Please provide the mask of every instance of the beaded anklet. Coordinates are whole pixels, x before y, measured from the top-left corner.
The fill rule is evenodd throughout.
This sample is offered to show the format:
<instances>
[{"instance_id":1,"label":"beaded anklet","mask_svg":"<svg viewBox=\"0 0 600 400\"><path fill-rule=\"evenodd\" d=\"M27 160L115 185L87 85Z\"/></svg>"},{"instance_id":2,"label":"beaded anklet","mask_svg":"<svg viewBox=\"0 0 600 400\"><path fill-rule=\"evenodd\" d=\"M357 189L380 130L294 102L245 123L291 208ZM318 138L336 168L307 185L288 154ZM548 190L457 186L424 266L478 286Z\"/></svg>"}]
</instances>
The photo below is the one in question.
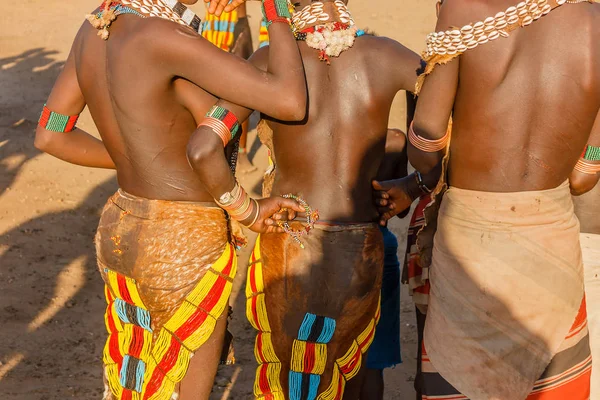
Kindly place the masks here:
<instances>
[{"instance_id":1,"label":"beaded anklet","mask_svg":"<svg viewBox=\"0 0 600 400\"><path fill-rule=\"evenodd\" d=\"M75 127L77 121L79 117L79 114L74 116L69 116L61 114L51 111L45 104L38 123L38 125L47 130L62 133L67 133L72 131Z\"/></svg>"},{"instance_id":2,"label":"beaded anklet","mask_svg":"<svg viewBox=\"0 0 600 400\"><path fill-rule=\"evenodd\" d=\"M294 229L290 226L288 221L282 222L277 220L277 225L284 230L284 232L290 235L294 241L298 243L303 250L305 247L300 238L301 237L308 234L314 227L319 218L318 210L314 210L309 206L305 200L298 196L291 194L281 196L288 199L292 199L296 201L305 209L306 219L306 226L302 229ZM286 209L284 208L279 211L286 211Z\"/></svg>"},{"instance_id":3,"label":"beaded anklet","mask_svg":"<svg viewBox=\"0 0 600 400\"><path fill-rule=\"evenodd\" d=\"M436 152L445 149L449 140L449 130L447 130L445 134L442 138L434 140L426 139L416 134L413 127L413 123L411 123L409 130L409 135L408 135L410 143L416 148L424 152Z\"/></svg>"},{"instance_id":4,"label":"beaded anklet","mask_svg":"<svg viewBox=\"0 0 600 400\"><path fill-rule=\"evenodd\" d=\"M253 213L255 214L251 222L245 226L251 227L256 222L260 213L259 205L257 201L249 196L245 190L237 182L233 189L229 192L224 193L218 200L215 199L216 203L222 208L234 219L241 222L250 218Z\"/></svg>"},{"instance_id":5,"label":"beaded anklet","mask_svg":"<svg viewBox=\"0 0 600 400\"><path fill-rule=\"evenodd\" d=\"M236 116L229 110L219 106L215 105L207 112L206 117L198 126L208 126L222 139L224 148L232 140L234 139L240 128L239 122Z\"/></svg>"},{"instance_id":6,"label":"beaded anklet","mask_svg":"<svg viewBox=\"0 0 600 400\"><path fill-rule=\"evenodd\" d=\"M267 29L273 22L280 22L285 23L289 25L291 22L291 13L290 9L294 9L289 0L262 0L262 7L263 13Z\"/></svg>"}]
</instances>

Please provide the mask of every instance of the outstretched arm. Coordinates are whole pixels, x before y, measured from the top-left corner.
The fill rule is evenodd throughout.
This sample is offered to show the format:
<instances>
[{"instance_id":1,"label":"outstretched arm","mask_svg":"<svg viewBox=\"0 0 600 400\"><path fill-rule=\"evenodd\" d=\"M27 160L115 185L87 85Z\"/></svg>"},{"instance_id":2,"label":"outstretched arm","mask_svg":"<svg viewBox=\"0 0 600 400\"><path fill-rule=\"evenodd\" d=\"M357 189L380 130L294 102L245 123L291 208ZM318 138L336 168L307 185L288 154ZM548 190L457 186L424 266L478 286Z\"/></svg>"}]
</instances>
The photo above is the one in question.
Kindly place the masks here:
<instances>
[{"instance_id":1,"label":"outstretched arm","mask_svg":"<svg viewBox=\"0 0 600 400\"><path fill-rule=\"evenodd\" d=\"M269 26L270 48L266 71L261 70L249 62L219 49L211 44L205 39L184 27L174 27L170 21L156 21L152 26L152 37L158 38L152 62L166 64L172 76L182 77L220 98L225 99L237 104L263 112L282 120L301 120L306 114L307 92L303 66L295 39L287 23L275 22ZM285 3L285 0L263 0L263 4L267 7L275 1Z\"/></svg>"},{"instance_id":2,"label":"outstretched arm","mask_svg":"<svg viewBox=\"0 0 600 400\"><path fill-rule=\"evenodd\" d=\"M38 149L70 163L90 167L115 169L115 166L102 141L80 129L76 128L67 132L58 131L56 124L50 123L47 128L41 125L37 127L34 145ZM82 112L86 104L77 80L74 57L71 53L51 92L47 104L48 109L55 113L65 116L77 116ZM54 114L53 118L60 120L62 118Z\"/></svg>"},{"instance_id":3,"label":"outstretched arm","mask_svg":"<svg viewBox=\"0 0 600 400\"><path fill-rule=\"evenodd\" d=\"M570 183L571 193L576 196L582 195L592 190L597 185L600 178L600 172L594 173L584 173L575 168L570 177ZM596 147L600 147L600 111L597 116L588 141L588 145ZM600 160L595 161L583 160L589 163L595 165L600 169ZM589 157L593 159L598 157Z\"/></svg>"}]
</instances>

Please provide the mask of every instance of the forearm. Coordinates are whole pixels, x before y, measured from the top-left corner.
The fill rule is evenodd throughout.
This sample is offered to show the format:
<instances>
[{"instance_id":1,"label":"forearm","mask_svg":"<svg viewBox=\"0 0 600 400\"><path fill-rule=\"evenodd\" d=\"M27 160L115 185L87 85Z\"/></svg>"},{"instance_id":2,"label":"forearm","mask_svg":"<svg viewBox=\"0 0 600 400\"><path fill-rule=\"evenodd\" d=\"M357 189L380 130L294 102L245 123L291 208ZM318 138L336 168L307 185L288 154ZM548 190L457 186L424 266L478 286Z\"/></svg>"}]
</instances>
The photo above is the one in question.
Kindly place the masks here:
<instances>
[{"instance_id":1,"label":"forearm","mask_svg":"<svg viewBox=\"0 0 600 400\"><path fill-rule=\"evenodd\" d=\"M102 141L82 130L77 128L70 132L66 133L49 131L38 126L34 143L36 148L62 160L74 164L89 167L97 168L116 169L115 165Z\"/></svg>"},{"instance_id":2,"label":"forearm","mask_svg":"<svg viewBox=\"0 0 600 400\"><path fill-rule=\"evenodd\" d=\"M429 193L434 190L438 183L440 178L443 163L439 162L429 172L420 174L421 181L418 179L417 172L415 172L402 179L406 180L406 192L413 201Z\"/></svg>"},{"instance_id":3,"label":"forearm","mask_svg":"<svg viewBox=\"0 0 600 400\"><path fill-rule=\"evenodd\" d=\"M188 145L187 154L189 163L206 189L219 205L227 211L235 219L247 226L251 226L256 221L259 211L258 203L252 199L239 187L226 159L222 141L208 126L200 126L192 136ZM236 194L240 195L234 200Z\"/></svg>"}]
</instances>

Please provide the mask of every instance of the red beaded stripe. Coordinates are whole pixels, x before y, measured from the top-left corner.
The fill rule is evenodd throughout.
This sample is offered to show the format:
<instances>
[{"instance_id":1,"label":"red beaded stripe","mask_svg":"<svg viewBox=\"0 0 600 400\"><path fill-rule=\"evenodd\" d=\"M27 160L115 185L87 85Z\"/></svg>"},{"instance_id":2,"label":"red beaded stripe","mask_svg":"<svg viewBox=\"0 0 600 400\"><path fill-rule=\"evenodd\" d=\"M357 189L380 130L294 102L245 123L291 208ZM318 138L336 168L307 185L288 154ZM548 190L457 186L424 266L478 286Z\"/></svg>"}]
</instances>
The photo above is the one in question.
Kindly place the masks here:
<instances>
[{"instance_id":1,"label":"red beaded stripe","mask_svg":"<svg viewBox=\"0 0 600 400\"><path fill-rule=\"evenodd\" d=\"M155 369L149 382L148 383L144 397L145 400L151 397L161 387L164 376L163 371L169 371L175 364L178 358L179 352L181 346L174 336L172 336L170 346L166 353Z\"/></svg>"},{"instance_id":2,"label":"red beaded stripe","mask_svg":"<svg viewBox=\"0 0 600 400\"><path fill-rule=\"evenodd\" d=\"M344 365L340 365L340 371L345 375L350 373L355 367L357 365L360 363L361 357L362 354L360 350L355 352L350 360Z\"/></svg>"},{"instance_id":3,"label":"red beaded stripe","mask_svg":"<svg viewBox=\"0 0 600 400\"><path fill-rule=\"evenodd\" d=\"M315 364L315 343L311 342L306 342L306 343L303 366L303 372L308 373L313 373L313 371Z\"/></svg>"},{"instance_id":4,"label":"red beaded stripe","mask_svg":"<svg viewBox=\"0 0 600 400\"><path fill-rule=\"evenodd\" d=\"M127 389L123 389L122 395L120 400L132 400L133 396L133 395L132 391Z\"/></svg>"},{"instance_id":5,"label":"red beaded stripe","mask_svg":"<svg viewBox=\"0 0 600 400\"><path fill-rule=\"evenodd\" d=\"M142 350L144 345L144 329L137 325L133 325L133 331L132 338L129 349L128 354L131 356L139 359Z\"/></svg>"},{"instance_id":6,"label":"red beaded stripe","mask_svg":"<svg viewBox=\"0 0 600 400\"><path fill-rule=\"evenodd\" d=\"M120 274L117 274L117 280L118 284L119 292L120 295L123 300L130 304L134 304L127 287L126 280L124 276Z\"/></svg>"}]
</instances>

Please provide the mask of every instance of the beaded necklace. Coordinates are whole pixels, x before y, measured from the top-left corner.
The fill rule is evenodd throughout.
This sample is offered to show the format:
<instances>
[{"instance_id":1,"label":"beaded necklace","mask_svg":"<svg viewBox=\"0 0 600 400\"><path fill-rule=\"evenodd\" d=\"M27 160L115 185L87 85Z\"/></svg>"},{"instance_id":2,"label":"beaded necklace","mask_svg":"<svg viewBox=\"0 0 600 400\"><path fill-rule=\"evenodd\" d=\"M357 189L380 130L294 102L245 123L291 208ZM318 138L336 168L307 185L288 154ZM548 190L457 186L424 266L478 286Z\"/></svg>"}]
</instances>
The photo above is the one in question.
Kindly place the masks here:
<instances>
[{"instance_id":1,"label":"beaded necklace","mask_svg":"<svg viewBox=\"0 0 600 400\"><path fill-rule=\"evenodd\" d=\"M321 2L314 2L292 16L292 29L297 40L305 41L309 47L319 50L319 59L330 64L330 57L336 57L353 46L356 37L363 36L365 32L356 28L354 21L347 7L343 2L338 0L333 3L335 7L336 16L330 16L324 9L324 4Z\"/></svg>"},{"instance_id":2,"label":"beaded necklace","mask_svg":"<svg viewBox=\"0 0 600 400\"><path fill-rule=\"evenodd\" d=\"M425 72L419 77L416 88L416 94L418 94L427 75L431 73L436 65L446 63L459 56L464 52L502 37L508 37L511 32L521 27L527 26L549 13L554 9L565 4L575 4L585 2L593 3L595 0L525 0L498 13L494 16L481 21L458 28L437 32L430 33L427 37L426 49L422 55L427 64Z\"/></svg>"},{"instance_id":3,"label":"beaded necklace","mask_svg":"<svg viewBox=\"0 0 600 400\"><path fill-rule=\"evenodd\" d=\"M318 210L313 210L307 203L304 199L299 196L291 194L286 194L281 197L295 200L305 209L306 219L306 225L301 229L295 229L290 226L289 222L285 222L277 221L277 225L284 230L285 233L289 234L294 241L303 249L306 248L300 239L303 235L307 235L314 227L314 224L318 221L319 217ZM279 211L284 211L287 209L282 209Z\"/></svg>"},{"instance_id":4,"label":"beaded necklace","mask_svg":"<svg viewBox=\"0 0 600 400\"><path fill-rule=\"evenodd\" d=\"M95 28L101 30L98 34L102 39L107 40L109 36L108 28L118 15L127 14L132 14L143 18L150 17L157 17L169 20L191 28L196 32L201 34L202 30L202 23L199 17L187 7L176 0L120 0L118 1L104 1L94 14L87 15L86 18Z\"/></svg>"}]
</instances>

